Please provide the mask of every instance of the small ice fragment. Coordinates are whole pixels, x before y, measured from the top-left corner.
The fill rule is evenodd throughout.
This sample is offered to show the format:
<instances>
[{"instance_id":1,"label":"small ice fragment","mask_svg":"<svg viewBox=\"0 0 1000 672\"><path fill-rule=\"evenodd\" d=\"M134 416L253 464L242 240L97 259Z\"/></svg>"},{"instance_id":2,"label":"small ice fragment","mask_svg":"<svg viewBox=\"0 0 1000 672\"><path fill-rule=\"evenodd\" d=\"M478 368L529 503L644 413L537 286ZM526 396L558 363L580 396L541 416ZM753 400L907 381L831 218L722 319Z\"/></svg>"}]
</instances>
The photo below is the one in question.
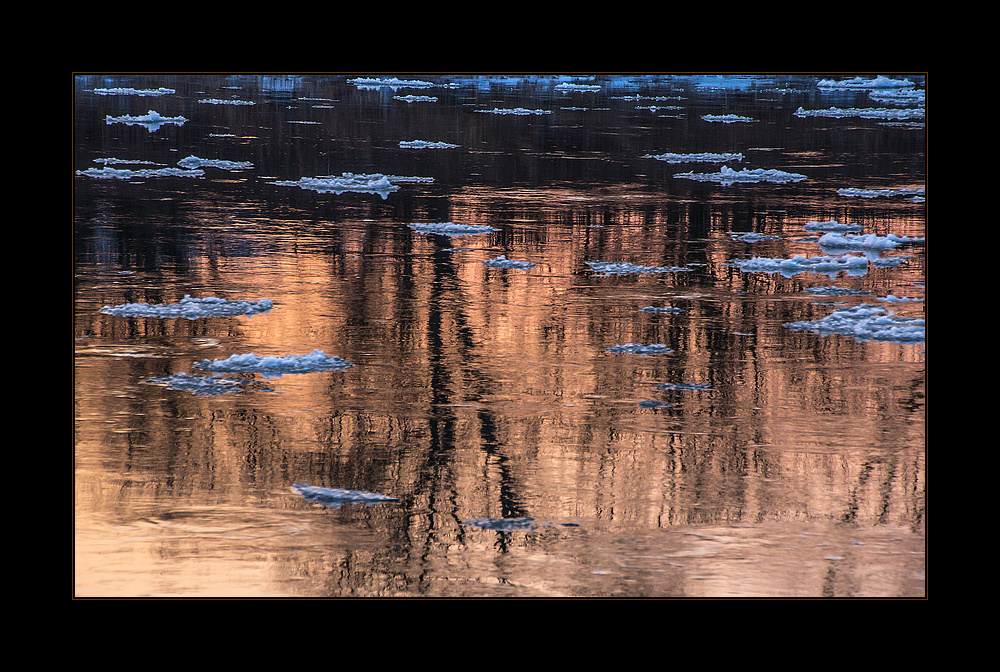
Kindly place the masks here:
<instances>
[{"instance_id":1,"label":"small ice fragment","mask_svg":"<svg viewBox=\"0 0 1000 672\"><path fill-rule=\"evenodd\" d=\"M807 223L802 227L806 230L811 231L838 232L856 232L862 230L863 226L853 223L839 223L835 220L831 220L827 222L820 222L816 221Z\"/></svg>"},{"instance_id":2,"label":"small ice fragment","mask_svg":"<svg viewBox=\"0 0 1000 672\"><path fill-rule=\"evenodd\" d=\"M407 227L420 233L439 235L456 236L477 234L497 231L497 229L488 226L478 225L463 225L447 222L443 223L430 223L426 224L416 223L411 223Z\"/></svg>"},{"instance_id":3,"label":"small ice fragment","mask_svg":"<svg viewBox=\"0 0 1000 672\"><path fill-rule=\"evenodd\" d=\"M436 102L439 98L431 96L411 95L405 96L394 96L393 98L396 100L400 100L408 103L417 102Z\"/></svg>"},{"instance_id":4,"label":"small ice fragment","mask_svg":"<svg viewBox=\"0 0 1000 672\"><path fill-rule=\"evenodd\" d=\"M178 391L189 391L198 396L229 394L242 392L244 388L250 381L246 379L216 376L192 375L185 372L179 372L169 376L147 379L143 383L165 385L168 389Z\"/></svg>"},{"instance_id":5,"label":"small ice fragment","mask_svg":"<svg viewBox=\"0 0 1000 672\"><path fill-rule=\"evenodd\" d=\"M93 90L95 94L104 96L121 95L158 96L172 94L177 92L173 89L162 87L155 89L137 89L129 87L117 87L113 88L99 88Z\"/></svg>"},{"instance_id":6,"label":"small ice fragment","mask_svg":"<svg viewBox=\"0 0 1000 672\"><path fill-rule=\"evenodd\" d=\"M412 149L435 149L458 148L460 145L444 142L432 142L420 140L415 140L411 141L400 141L398 147Z\"/></svg>"},{"instance_id":7,"label":"small ice fragment","mask_svg":"<svg viewBox=\"0 0 1000 672\"><path fill-rule=\"evenodd\" d=\"M705 383L664 383L656 386L654 389L684 391L690 391L711 390L709 384Z\"/></svg>"},{"instance_id":8,"label":"small ice fragment","mask_svg":"<svg viewBox=\"0 0 1000 672\"><path fill-rule=\"evenodd\" d=\"M527 530L535 529L537 523L533 518L527 517L521 518L484 518L467 520L463 524L469 526L478 527L482 529L498 531Z\"/></svg>"},{"instance_id":9,"label":"small ice fragment","mask_svg":"<svg viewBox=\"0 0 1000 672\"><path fill-rule=\"evenodd\" d=\"M673 407L677 404L657 401L655 400L643 400L638 403L638 406L642 408L656 408Z\"/></svg>"},{"instance_id":10,"label":"small ice fragment","mask_svg":"<svg viewBox=\"0 0 1000 672\"><path fill-rule=\"evenodd\" d=\"M639 311L654 314L666 314L679 313L683 312L683 309L674 307L660 307L648 306L640 309Z\"/></svg>"},{"instance_id":11,"label":"small ice fragment","mask_svg":"<svg viewBox=\"0 0 1000 672\"><path fill-rule=\"evenodd\" d=\"M657 155L645 155L641 158L650 158L669 163L700 162L721 163L732 161L742 161L745 156L741 153L690 153L686 154L669 152Z\"/></svg>"},{"instance_id":12,"label":"small ice fragment","mask_svg":"<svg viewBox=\"0 0 1000 672\"><path fill-rule=\"evenodd\" d=\"M552 114L552 111L539 109L530 109L518 107L519 108L495 108L488 110L476 110L476 112L504 115L537 115Z\"/></svg>"},{"instance_id":13,"label":"small ice fragment","mask_svg":"<svg viewBox=\"0 0 1000 672\"><path fill-rule=\"evenodd\" d=\"M128 125L140 125L145 127L148 131L153 132L159 129L162 125L169 124L183 125L188 120L182 116L172 117L164 117L155 111L149 110L146 115L138 116L125 115L118 117L113 117L106 114L106 123L110 125L114 123L122 123Z\"/></svg>"},{"instance_id":14,"label":"small ice fragment","mask_svg":"<svg viewBox=\"0 0 1000 672\"><path fill-rule=\"evenodd\" d=\"M187 157L179 161L177 165L187 169L194 169L208 167L217 168L225 170L235 170L252 168L253 164L249 162L242 162L214 159L203 159L193 155Z\"/></svg>"},{"instance_id":15,"label":"small ice fragment","mask_svg":"<svg viewBox=\"0 0 1000 672\"><path fill-rule=\"evenodd\" d=\"M505 255L501 255L496 258L484 261L483 264L488 267L494 268L517 269L528 269L533 268L536 264L528 262L515 261L506 259Z\"/></svg>"},{"instance_id":16,"label":"small ice fragment","mask_svg":"<svg viewBox=\"0 0 1000 672\"><path fill-rule=\"evenodd\" d=\"M662 344L651 344L647 345L631 343L620 345L616 345L609 348L605 351L612 353L622 353L647 355L662 354L672 354L673 350Z\"/></svg>"},{"instance_id":17,"label":"small ice fragment","mask_svg":"<svg viewBox=\"0 0 1000 672\"><path fill-rule=\"evenodd\" d=\"M342 371L353 366L348 360L335 356L328 356L321 350L315 348L312 353L300 355L270 356L260 357L251 352L247 354L235 354L225 359L201 360L194 363L192 368L219 373L260 373L267 377L280 377L284 374L296 374L329 371Z\"/></svg>"},{"instance_id":18,"label":"small ice fragment","mask_svg":"<svg viewBox=\"0 0 1000 672\"><path fill-rule=\"evenodd\" d=\"M681 272L689 272L691 269L680 267L655 267L643 266L625 262L586 261L586 263L590 266L593 271L599 273L606 275L619 274L644 273Z\"/></svg>"},{"instance_id":19,"label":"small ice fragment","mask_svg":"<svg viewBox=\"0 0 1000 672\"><path fill-rule=\"evenodd\" d=\"M834 107L818 110L805 110L801 105L793 115L800 117L826 117L839 118L856 117L866 119L923 119L925 115L924 108L840 108Z\"/></svg>"},{"instance_id":20,"label":"small ice fragment","mask_svg":"<svg viewBox=\"0 0 1000 672\"><path fill-rule=\"evenodd\" d=\"M273 302L269 299L263 299L257 302L233 301L215 297L193 298L188 294L179 303L169 304L128 303L116 306L106 306L99 310L102 314L131 317L185 318L191 320L208 317L234 316L243 315L252 316L270 311L273 307Z\"/></svg>"},{"instance_id":21,"label":"small ice fragment","mask_svg":"<svg viewBox=\"0 0 1000 672\"><path fill-rule=\"evenodd\" d=\"M301 495L308 501L335 509L346 503L353 503L371 505L400 501L398 498L372 492L313 486L300 483L292 485L292 492Z\"/></svg>"},{"instance_id":22,"label":"small ice fragment","mask_svg":"<svg viewBox=\"0 0 1000 672\"><path fill-rule=\"evenodd\" d=\"M734 170L726 166L722 166L719 173L696 173L692 172L675 174L674 177L706 182L715 182L727 185L738 183L749 183L764 182L779 183L796 182L807 179L806 175L794 173L773 169L754 169Z\"/></svg>"},{"instance_id":23,"label":"small ice fragment","mask_svg":"<svg viewBox=\"0 0 1000 672\"><path fill-rule=\"evenodd\" d=\"M211 98L207 99L198 100L198 103L206 104L225 105L231 105L244 106L255 105L256 103L252 101L247 101L232 99L218 99Z\"/></svg>"},{"instance_id":24,"label":"small ice fragment","mask_svg":"<svg viewBox=\"0 0 1000 672\"><path fill-rule=\"evenodd\" d=\"M818 243L821 248L842 249L890 250L902 244L911 244L924 243L926 238L902 237L891 234L884 236L879 236L875 234L842 234L829 231L819 238Z\"/></svg>"},{"instance_id":25,"label":"small ice fragment","mask_svg":"<svg viewBox=\"0 0 1000 672\"><path fill-rule=\"evenodd\" d=\"M771 240L776 240L780 239L780 236L760 234L755 232L747 232L743 233L729 231L728 233L732 240L742 242L750 243Z\"/></svg>"},{"instance_id":26,"label":"small ice fragment","mask_svg":"<svg viewBox=\"0 0 1000 672\"><path fill-rule=\"evenodd\" d=\"M842 188L837 190L838 194L842 196L853 197L870 198L900 196L921 196L925 194L925 189L921 188L879 189Z\"/></svg>"}]
</instances>

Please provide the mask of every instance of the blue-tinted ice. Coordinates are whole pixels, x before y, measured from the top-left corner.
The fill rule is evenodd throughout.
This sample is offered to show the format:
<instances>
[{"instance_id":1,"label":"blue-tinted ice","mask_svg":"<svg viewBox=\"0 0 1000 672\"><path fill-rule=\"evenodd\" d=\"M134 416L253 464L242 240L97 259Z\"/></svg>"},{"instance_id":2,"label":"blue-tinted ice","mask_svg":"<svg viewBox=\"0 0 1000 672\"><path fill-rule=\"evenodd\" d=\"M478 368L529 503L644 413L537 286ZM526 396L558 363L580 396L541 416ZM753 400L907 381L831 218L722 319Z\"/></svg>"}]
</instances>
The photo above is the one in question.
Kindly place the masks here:
<instances>
[{"instance_id":1,"label":"blue-tinted ice","mask_svg":"<svg viewBox=\"0 0 1000 672\"><path fill-rule=\"evenodd\" d=\"M373 505L399 501L398 498L372 492L320 487L299 483L293 485L292 491L297 494L302 495L306 500L329 508L338 509L344 504L354 504Z\"/></svg>"}]
</instances>

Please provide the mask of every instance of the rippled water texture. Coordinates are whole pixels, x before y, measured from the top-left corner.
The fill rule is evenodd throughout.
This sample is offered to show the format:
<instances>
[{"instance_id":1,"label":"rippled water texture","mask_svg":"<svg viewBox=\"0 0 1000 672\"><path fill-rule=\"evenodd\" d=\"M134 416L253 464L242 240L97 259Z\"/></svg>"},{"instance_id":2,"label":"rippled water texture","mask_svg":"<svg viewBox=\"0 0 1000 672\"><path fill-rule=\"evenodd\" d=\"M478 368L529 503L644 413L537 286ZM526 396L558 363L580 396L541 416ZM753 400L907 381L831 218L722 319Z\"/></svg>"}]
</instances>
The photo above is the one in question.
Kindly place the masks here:
<instances>
[{"instance_id":1,"label":"rippled water texture","mask_svg":"<svg viewBox=\"0 0 1000 672\"><path fill-rule=\"evenodd\" d=\"M922 76L891 75L914 86L876 89L820 87L822 77L491 77L403 76L388 84L342 76L76 76L74 82L75 596L482 597L925 597L925 129Z\"/></svg>"}]
</instances>

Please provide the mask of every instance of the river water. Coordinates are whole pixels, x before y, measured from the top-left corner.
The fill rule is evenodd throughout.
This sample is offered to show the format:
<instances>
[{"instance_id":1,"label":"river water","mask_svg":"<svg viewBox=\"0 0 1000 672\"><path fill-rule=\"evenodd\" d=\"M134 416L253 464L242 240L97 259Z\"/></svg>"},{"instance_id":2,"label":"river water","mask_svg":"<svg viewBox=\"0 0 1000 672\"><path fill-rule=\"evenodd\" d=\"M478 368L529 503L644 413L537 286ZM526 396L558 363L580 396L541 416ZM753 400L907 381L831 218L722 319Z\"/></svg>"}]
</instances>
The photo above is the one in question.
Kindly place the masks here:
<instances>
[{"instance_id":1,"label":"river water","mask_svg":"<svg viewBox=\"0 0 1000 672\"><path fill-rule=\"evenodd\" d=\"M923 335L926 242L924 75L888 75L888 87L837 76L680 76L212 75L74 75L74 596L83 597L925 597L925 346ZM807 325L858 306L892 323L892 333L826 331ZM211 373L215 360L304 362L317 350L343 366ZM868 247L829 250L809 224L856 224ZM794 267L795 258L836 257L846 270ZM202 313L170 313L185 299L221 298ZM430 234L418 224L485 227L463 235ZM210 312L236 305L256 306L248 315Z\"/></svg>"}]
</instances>

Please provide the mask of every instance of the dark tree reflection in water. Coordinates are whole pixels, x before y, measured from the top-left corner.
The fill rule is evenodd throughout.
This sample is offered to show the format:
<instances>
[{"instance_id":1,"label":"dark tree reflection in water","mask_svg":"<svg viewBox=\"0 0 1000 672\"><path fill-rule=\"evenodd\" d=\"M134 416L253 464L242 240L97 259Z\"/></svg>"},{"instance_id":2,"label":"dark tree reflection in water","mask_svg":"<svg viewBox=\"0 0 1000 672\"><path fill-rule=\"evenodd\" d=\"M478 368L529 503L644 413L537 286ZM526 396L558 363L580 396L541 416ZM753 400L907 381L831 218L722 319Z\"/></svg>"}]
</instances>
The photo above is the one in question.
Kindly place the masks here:
<instances>
[{"instance_id":1,"label":"dark tree reflection in water","mask_svg":"<svg viewBox=\"0 0 1000 672\"><path fill-rule=\"evenodd\" d=\"M924 317L925 256L926 122L912 117L925 76L893 75L913 85L879 90L819 86L825 76L403 76L394 88L340 75L79 75L74 78L74 286L75 596L484 597L925 597L925 342L866 339L786 327L868 303L894 312L896 322ZM348 360L348 368L271 376L257 369L223 374L230 384L202 393L156 381L183 373L210 379L203 362L253 354L260 360L315 352ZM186 318L105 314L104 306L176 304L185 297L274 302L266 313ZM883 250L824 252L809 222L859 224L863 234L917 238ZM858 273L779 272L740 269L733 260L810 258L828 254L870 257ZM723 168L805 174L801 181L719 183L679 175L720 173ZM294 484L395 497L325 506L292 491ZM490 228L455 237L423 233L410 225L444 223ZM653 155L741 153L741 160L666 162ZM177 120L155 128L113 120L151 112ZM647 272L599 273L586 262L628 263ZM883 110L882 116L809 116L831 110ZM382 187L343 189L360 176L384 176ZM656 354L614 351L625 344L666 346ZM201 158L200 174L177 173L186 157ZM531 267L495 268L482 263L499 257ZM897 191L872 197L846 196L844 189ZM326 189L303 188L302 178L326 178ZM704 115L736 115L752 121L712 122ZM416 140L456 146L400 146Z\"/></svg>"}]
</instances>

